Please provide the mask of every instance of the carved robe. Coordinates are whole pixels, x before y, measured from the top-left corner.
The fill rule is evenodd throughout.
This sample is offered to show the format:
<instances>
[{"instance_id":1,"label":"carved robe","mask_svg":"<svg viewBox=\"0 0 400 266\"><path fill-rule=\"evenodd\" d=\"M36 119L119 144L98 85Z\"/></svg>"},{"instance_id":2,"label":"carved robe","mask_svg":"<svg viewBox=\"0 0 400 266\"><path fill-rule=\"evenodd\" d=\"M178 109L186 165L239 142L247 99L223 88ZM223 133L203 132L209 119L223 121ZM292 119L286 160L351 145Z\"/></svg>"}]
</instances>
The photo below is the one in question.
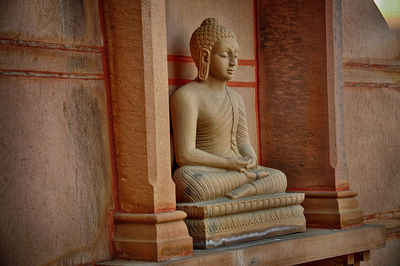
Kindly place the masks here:
<instances>
[{"instance_id":1,"label":"carved robe","mask_svg":"<svg viewBox=\"0 0 400 266\"><path fill-rule=\"evenodd\" d=\"M227 93L223 103L215 116L205 121L197 120L196 144L196 148L221 157L242 157L238 149L238 144L248 141L248 133L245 107L238 93L233 92L230 88L226 88ZM177 195L178 202L195 202L211 200L222 197L227 193L235 189L248 182L247 177L244 173L222 169L203 166L182 166L175 171L173 178L176 185ZM259 167L250 171L266 171L271 174L264 178L250 182L256 189L256 195L282 193L285 191L287 183L285 174L278 170L259 166Z\"/></svg>"}]
</instances>

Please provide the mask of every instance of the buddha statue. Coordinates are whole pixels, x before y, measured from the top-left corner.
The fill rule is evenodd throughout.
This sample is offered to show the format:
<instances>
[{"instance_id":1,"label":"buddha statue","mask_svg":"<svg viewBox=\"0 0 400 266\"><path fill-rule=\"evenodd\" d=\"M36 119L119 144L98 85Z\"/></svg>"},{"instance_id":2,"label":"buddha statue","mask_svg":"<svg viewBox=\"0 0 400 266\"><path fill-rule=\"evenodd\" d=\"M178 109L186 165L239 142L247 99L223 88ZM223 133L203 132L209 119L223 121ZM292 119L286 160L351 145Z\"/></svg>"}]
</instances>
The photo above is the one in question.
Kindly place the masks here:
<instances>
[{"instance_id":1,"label":"buddha statue","mask_svg":"<svg viewBox=\"0 0 400 266\"><path fill-rule=\"evenodd\" d=\"M234 34L218 23L216 19L210 18L205 20L193 34L190 41L190 50L198 71L198 77L177 90L171 101L171 110L176 158L179 168L174 172L173 179L176 185L178 201L187 202L195 202L211 200L224 196L233 199L256 195L283 193L286 188L286 177L280 170L258 166L257 157L249 139L245 108L243 100L238 93L226 86L226 82L232 78L238 66L239 45Z\"/></svg>"},{"instance_id":2,"label":"buddha statue","mask_svg":"<svg viewBox=\"0 0 400 266\"><path fill-rule=\"evenodd\" d=\"M250 143L244 102L240 95L225 84L232 79L238 64L239 46L234 33L222 26L213 18L207 18L193 33L190 42L190 51L198 71L197 78L178 89L171 98L171 112L175 158L178 166L172 177L176 185L177 209L187 212L186 223L194 242L194 247L203 248L212 248L267 237L302 231L305 231L305 220L301 203L304 199L304 193L285 193L287 182L284 173L275 169L259 166L256 154Z\"/></svg>"}]
</instances>

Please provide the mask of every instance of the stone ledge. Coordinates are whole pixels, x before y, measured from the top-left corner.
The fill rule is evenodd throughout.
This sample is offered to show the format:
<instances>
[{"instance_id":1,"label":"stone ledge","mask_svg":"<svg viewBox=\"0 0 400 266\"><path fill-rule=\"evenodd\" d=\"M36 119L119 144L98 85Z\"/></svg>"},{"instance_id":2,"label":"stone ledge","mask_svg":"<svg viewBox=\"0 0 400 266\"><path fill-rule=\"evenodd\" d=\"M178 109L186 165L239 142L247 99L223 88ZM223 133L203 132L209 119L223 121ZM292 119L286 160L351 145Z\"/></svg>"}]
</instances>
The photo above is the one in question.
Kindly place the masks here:
<instances>
[{"instance_id":1,"label":"stone ledge","mask_svg":"<svg viewBox=\"0 0 400 266\"><path fill-rule=\"evenodd\" d=\"M385 230L383 226L379 225L363 225L365 226L349 229L340 230L334 229L309 229L305 232L288 235L244 243L239 245L218 248L210 250L194 250L193 256L180 258L158 263L135 261L113 260L99 263L96 265L111 266L148 265L204 265L208 264L212 265L251 265L252 263L257 265L291 265L332 258L371 250L379 248L385 247Z\"/></svg>"}]
</instances>

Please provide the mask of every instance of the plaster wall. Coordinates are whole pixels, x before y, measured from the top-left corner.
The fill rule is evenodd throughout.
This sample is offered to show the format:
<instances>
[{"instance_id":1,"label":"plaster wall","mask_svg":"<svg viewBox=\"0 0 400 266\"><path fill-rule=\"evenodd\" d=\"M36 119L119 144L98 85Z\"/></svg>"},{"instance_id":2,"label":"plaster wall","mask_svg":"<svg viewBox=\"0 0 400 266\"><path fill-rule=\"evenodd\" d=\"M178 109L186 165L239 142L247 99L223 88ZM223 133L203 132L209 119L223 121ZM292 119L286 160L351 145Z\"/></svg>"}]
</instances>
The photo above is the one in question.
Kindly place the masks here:
<instances>
[{"instance_id":1,"label":"plaster wall","mask_svg":"<svg viewBox=\"0 0 400 266\"><path fill-rule=\"evenodd\" d=\"M102 52L103 45L97 1L52 1L48 0L20 1L5 0L0 2L0 192L0 265L73 265L90 263L110 258L107 221L107 214L112 208L110 158L105 83L103 79Z\"/></svg>"},{"instance_id":2,"label":"plaster wall","mask_svg":"<svg viewBox=\"0 0 400 266\"><path fill-rule=\"evenodd\" d=\"M350 187L359 192L358 198L366 223L380 223L385 225L387 236L386 249L371 251L371 260L363 265L400 265L400 149L400 90L400 31L390 31L382 16L372 0L359 0L357 1L342 1L343 57L344 88L345 134L347 165L349 171Z\"/></svg>"},{"instance_id":3,"label":"plaster wall","mask_svg":"<svg viewBox=\"0 0 400 266\"><path fill-rule=\"evenodd\" d=\"M220 23L234 32L237 37L240 48L239 59L239 67L234 77L228 86L240 93L245 102L248 122L250 141L256 152L258 151L257 118L257 88L255 50L254 17L253 0L221 0L217 1L209 0L195 0L191 1L179 0L166 0L167 38L168 66L169 89L170 95L181 86L197 77L197 71L194 63L191 59L189 44L191 35L204 19L210 17L214 17L218 19ZM229 12L224 11L229 8Z\"/></svg>"}]
</instances>

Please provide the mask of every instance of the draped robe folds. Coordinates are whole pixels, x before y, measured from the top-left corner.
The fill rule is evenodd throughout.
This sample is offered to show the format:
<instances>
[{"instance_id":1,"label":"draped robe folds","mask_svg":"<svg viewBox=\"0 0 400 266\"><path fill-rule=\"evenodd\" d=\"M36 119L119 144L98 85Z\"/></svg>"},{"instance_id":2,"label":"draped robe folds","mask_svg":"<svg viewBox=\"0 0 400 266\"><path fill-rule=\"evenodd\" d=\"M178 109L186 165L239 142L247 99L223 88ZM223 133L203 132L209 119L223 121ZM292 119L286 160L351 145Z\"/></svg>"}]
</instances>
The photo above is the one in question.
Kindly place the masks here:
<instances>
[{"instance_id":1,"label":"draped robe folds","mask_svg":"<svg viewBox=\"0 0 400 266\"><path fill-rule=\"evenodd\" d=\"M226 88L226 96L219 110L213 117L209 117L206 121L197 121L196 144L196 148L215 155L226 158L232 157L243 158L238 149L238 144L244 143L249 141L245 108L242 100L239 94L233 92L230 88ZM248 182L247 176L241 172L203 166L186 165L177 169L173 175L173 179L176 185L177 199L180 202L197 202L210 200L219 198ZM255 195L282 193L286 190L286 177L283 172L275 169L258 166L257 168L249 170L254 172L261 171L265 171L271 173L266 177L250 182L255 188Z\"/></svg>"}]
</instances>

